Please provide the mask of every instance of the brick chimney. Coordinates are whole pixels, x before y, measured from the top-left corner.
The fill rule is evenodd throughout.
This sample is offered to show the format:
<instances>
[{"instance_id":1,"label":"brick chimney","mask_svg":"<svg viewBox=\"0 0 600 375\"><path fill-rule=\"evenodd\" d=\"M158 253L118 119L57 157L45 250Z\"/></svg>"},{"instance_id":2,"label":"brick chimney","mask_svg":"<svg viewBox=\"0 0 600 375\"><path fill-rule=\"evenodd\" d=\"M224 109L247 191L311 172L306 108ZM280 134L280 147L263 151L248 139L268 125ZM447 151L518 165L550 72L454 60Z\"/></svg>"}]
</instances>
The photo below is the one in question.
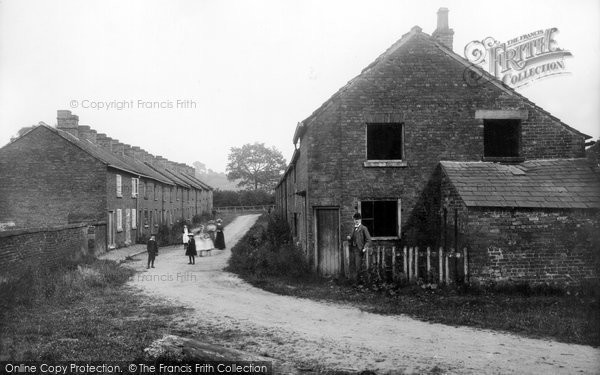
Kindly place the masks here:
<instances>
[{"instance_id":1,"label":"brick chimney","mask_svg":"<svg viewBox=\"0 0 600 375\"><path fill-rule=\"evenodd\" d=\"M76 137L78 137L78 125L79 119L77 115L73 115L70 110L57 110L57 129L65 131L71 134Z\"/></svg>"},{"instance_id":2,"label":"brick chimney","mask_svg":"<svg viewBox=\"0 0 600 375\"><path fill-rule=\"evenodd\" d=\"M165 158L161 156L156 156L154 159L154 164L163 169L166 169L168 165L168 160Z\"/></svg>"},{"instance_id":3,"label":"brick chimney","mask_svg":"<svg viewBox=\"0 0 600 375\"><path fill-rule=\"evenodd\" d=\"M98 133L96 138L97 140L97 144L101 147L108 151L110 151L111 147L112 138L108 137L106 134L102 133Z\"/></svg>"},{"instance_id":4,"label":"brick chimney","mask_svg":"<svg viewBox=\"0 0 600 375\"><path fill-rule=\"evenodd\" d=\"M124 153L124 144L120 142L117 140L112 140L111 143L111 152L118 155L123 155Z\"/></svg>"},{"instance_id":5,"label":"brick chimney","mask_svg":"<svg viewBox=\"0 0 600 375\"><path fill-rule=\"evenodd\" d=\"M92 143L96 144L97 142L97 132L86 125L81 125L79 126L78 127L78 135L80 139L84 140L88 140Z\"/></svg>"},{"instance_id":6,"label":"brick chimney","mask_svg":"<svg viewBox=\"0 0 600 375\"><path fill-rule=\"evenodd\" d=\"M449 28L448 16L449 10L446 8L440 8L437 13L437 26L436 30L432 33L432 37L434 37L438 42L451 50L453 49L453 39L454 31Z\"/></svg>"},{"instance_id":7,"label":"brick chimney","mask_svg":"<svg viewBox=\"0 0 600 375\"><path fill-rule=\"evenodd\" d=\"M134 146L131 148L132 156L133 158L139 161L144 161L143 157L143 153L144 151L138 146Z\"/></svg>"},{"instance_id":8,"label":"brick chimney","mask_svg":"<svg viewBox=\"0 0 600 375\"><path fill-rule=\"evenodd\" d=\"M140 150L141 152L141 160L152 165L154 165L154 156L144 150Z\"/></svg>"},{"instance_id":9,"label":"brick chimney","mask_svg":"<svg viewBox=\"0 0 600 375\"><path fill-rule=\"evenodd\" d=\"M169 170L174 172L178 171L178 167L177 163L169 160L167 160L166 165Z\"/></svg>"},{"instance_id":10,"label":"brick chimney","mask_svg":"<svg viewBox=\"0 0 600 375\"><path fill-rule=\"evenodd\" d=\"M124 155L129 156L127 157L135 158L135 153L134 155L133 147L132 146L128 144L124 144L123 147L123 151Z\"/></svg>"}]
</instances>

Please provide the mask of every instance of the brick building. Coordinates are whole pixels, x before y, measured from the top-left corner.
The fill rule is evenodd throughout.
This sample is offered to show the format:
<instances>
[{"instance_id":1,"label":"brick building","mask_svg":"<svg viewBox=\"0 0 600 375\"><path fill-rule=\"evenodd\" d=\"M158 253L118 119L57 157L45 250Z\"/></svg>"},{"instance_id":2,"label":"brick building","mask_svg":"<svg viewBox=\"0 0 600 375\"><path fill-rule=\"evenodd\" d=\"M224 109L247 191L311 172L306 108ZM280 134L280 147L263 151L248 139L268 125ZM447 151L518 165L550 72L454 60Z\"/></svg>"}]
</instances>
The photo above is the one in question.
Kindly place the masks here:
<instances>
[{"instance_id":1,"label":"brick building","mask_svg":"<svg viewBox=\"0 0 600 375\"><path fill-rule=\"evenodd\" d=\"M473 84L464 78L473 68L469 62L452 51L453 30L448 27L448 10L443 8L438 13L438 27L431 36L416 26L297 126L293 138L295 149L291 162L276 189L277 208L290 222L295 239L303 248L309 261L321 274L339 274L343 268L342 242L350 231L354 212L360 212L377 245L397 245L438 246L449 243L442 194L441 161L472 162L489 165L520 165L534 160L551 159L579 159L585 157L584 142L590 137L574 129L491 76L479 84ZM484 254L473 262L479 262L483 271L492 258L484 252L484 243L472 242L470 251ZM577 209L598 228L598 206L594 203ZM570 213L571 207L535 207L539 211L563 209ZM509 209L512 204L503 202L499 209ZM586 248L588 260L596 249ZM509 273L508 276L518 278L519 274ZM575 182L565 180L565 186ZM587 276L599 277L596 272ZM497 274L488 273L488 279Z\"/></svg>"},{"instance_id":2,"label":"brick building","mask_svg":"<svg viewBox=\"0 0 600 375\"><path fill-rule=\"evenodd\" d=\"M157 232L160 224L172 225L176 220L191 219L195 214L209 213L212 209L212 188L194 177L194 169L184 164L173 162L159 156L154 156L139 148L124 144L92 129L88 126L79 125L77 116L68 111L58 111L56 128L41 123L0 149L0 221L5 229L41 228L79 223L86 223L94 227L95 237L103 241L96 241L94 252L100 253L112 248L125 246L135 243L141 238Z\"/></svg>"}]
</instances>

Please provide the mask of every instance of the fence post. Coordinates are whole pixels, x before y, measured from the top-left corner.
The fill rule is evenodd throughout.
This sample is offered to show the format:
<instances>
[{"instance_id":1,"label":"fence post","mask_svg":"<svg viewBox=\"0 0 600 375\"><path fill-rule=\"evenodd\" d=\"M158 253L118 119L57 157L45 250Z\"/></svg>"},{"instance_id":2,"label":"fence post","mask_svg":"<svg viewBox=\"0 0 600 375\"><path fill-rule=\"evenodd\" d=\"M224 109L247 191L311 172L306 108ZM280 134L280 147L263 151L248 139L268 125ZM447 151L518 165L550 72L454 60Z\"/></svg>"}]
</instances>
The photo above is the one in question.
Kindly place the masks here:
<instances>
[{"instance_id":1,"label":"fence post","mask_svg":"<svg viewBox=\"0 0 600 375\"><path fill-rule=\"evenodd\" d=\"M440 284L442 284L444 279L443 278L444 271L443 268L443 248L441 247L440 246L438 254L439 266L439 280Z\"/></svg>"},{"instance_id":2,"label":"fence post","mask_svg":"<svg viewBox=\"0 0 600 375\"><path fill-rule=\"evenodd\" d=\"M350 261L349 256L350 258L349 251L349 242L347 241L343 241L343 255L344 273L346 278L350 278L349 265Z\"/></svg>"},{"instance_id":3,"label":"fence post","mask_svg":"<svg viewBox=\"0 0 600 375\"><path fill-rule=\"evenodd\" d=\"M413 247L409 247L408 258L408 280L411 281L413 280L413 253L414 249Z\"/></svg>"},{"instance_id":4,"label":"fence post","mask_svg":"<svg viewBox=\"0 0 600 375\"><path fill-rule=\"evenodd\" d=\"M465 247L463 248L463 252L464 258L463 256L464 266L464 282L467 283L468 281L468 268L467 251L467 247Z\"/></svg>"},{"instance_id":5,"label":"fence post","mask_svg":"<svg viewBox=\"0 0 600 375\"><path fill-rule=\"evenodd\" d=\"M382 268L382 272L386 282L388 281L388 279L386 269L386 249L385 247L386 246L382 247L382 253L381 260Z\"/></svg>"},{"instance_id":6,"label":"fence post","mask_svg":"<svg viewBox=\"0 0 600 375\"><path fill-rule=\"evenodd\" d=\"M407 253L407 248L408 247L404 246L403 251L403 270L404 276L402 277L407 278L408 276L408 268L407 266L408 262Z\"/></svg>"},{"instance_id":7,"label":"fence post","mask_svg":"<svg viewBox=\"0 0 600 375\"><path fill-rule=\"evenodd\" d=\"M396 250L395 246L392 246L392 281L395 282L396 282L397 278L396 271ZM466 252L466 249L465 250Z\"/></svg>"},{"instance_id":8,"label":"fence post","mask_svg":"<svg viewBox=\"0 0 600 375\"><path fill-rule=\"evenodd\" d=\"M415 247L414 266L415 269L414 270L415 279L416 281L419 277L419 247Z\"/></svg>"},{"instance_id":9,"label":"fence post","mask_svg":"<svg viewBox=\"0 0 600 375\"><path fill-rule=\"evenodd\" d=\"M447 255L446 253L445 268L445 272L446 284L448 285L450 284L449 269L449 261L450 253L449 251Z\"/></svg>"},{"instance_id":10,"label":"fence post","mask_svg":"<svg viewBox=\"0 0 600 375\"><path fill-rule=\"evenodd\" d=\"M426 278L429 283L430 281L431 267L430 260L431 252L430 247L427 247L427 273Z\"/></svg>"}]
</instances>

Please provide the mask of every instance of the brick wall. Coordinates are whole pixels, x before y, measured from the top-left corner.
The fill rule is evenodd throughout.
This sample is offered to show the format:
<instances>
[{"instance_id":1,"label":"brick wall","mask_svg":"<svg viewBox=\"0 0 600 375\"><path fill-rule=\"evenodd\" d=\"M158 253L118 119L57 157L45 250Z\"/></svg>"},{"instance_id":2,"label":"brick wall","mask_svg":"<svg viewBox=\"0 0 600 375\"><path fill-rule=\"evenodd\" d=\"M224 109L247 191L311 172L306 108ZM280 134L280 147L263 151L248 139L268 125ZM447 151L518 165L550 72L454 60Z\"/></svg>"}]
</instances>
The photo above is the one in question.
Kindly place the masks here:
<instances>
[{"instance_id":1,"label":"brick wall","mask_svg":"<svg viewBox=\"0 0 600 375\"><path fill-rule=\"evenodd\" d=\"M353 199L378 198L401 198L403 208L402 223L405 224L440 160L480 161L483 156L483 119L475 119L475 112L479 109L495 110L526 109L530 116L522 122L522 156L529 158L566 158L583 156L584 139L564 127L556 120L518 96L509 95L489 83L474 87L466 84L463 78L464 66L444 54L422 36L417 36L404 45L384 63L380 63L359 78L336 100L339 104L333 105L318 118L326 124L312 123L308 131L315 134L315 152L311 152L311 165L325 164L333 168L311 169L311 179L320 180L330 178L343 181L339 195L342 200L344 223L351 223ZM366 122L404 122L405 130L405 157L408 167L367 168L362 165L366 159ZM328 184L324 194L317 187L312 196L336 196L335 185ZM339 138L340 148L331 143L335 137Z\"/></svg>"},{"instance_id":2,"label":"brick wall","mask_svg":"<svg viewBox=\"0 0 600 375\"><path fill-rule=\"evenodd\" d=\"M488 82L480 85L469 85L464 79L465 66L444 53L423 34L418 34L376 64L367 69L304 122L307 129L301 140L301 158L306 156L306 171L297 176L296 187L306 184L309 210L308 248L312 249L314 242L312 210L319 206L336 206L341 208L341 234L350 231L356 201L386 199L402 199L402 233L413 233L415 238L423 237L431 228L427 228L419 234L414 228L415 217L422 215L414 210L426 210L427 220L439 223L439 184L428 185L440 160L482 161L484 149L484 119L475 117L478 110L524 110L529 114L521 123L521 156L529 159L582 157L584 153L584 136L563 126L559 121L517 94L510 94ZM366 155L366 124L372 122L400 122L404 124L404 159L407 165L400 167L365 167ZM289 173L278 189L278 196L284 211L293 212L297 200L289 192L289 179L294 177ZM437 196L438 202L423 202L424 195L431 188Z\"/></svg>"},{"instance_id":3,"label":"brick wall","mask_svg":"<svg viewBox=\"0 0 600 375\"><path fill-rule=\"evenodd\" d=\"M509 210L493 209L475 209L469 208L467 227L471 281L507 280L533 283L546 282L562 284L577 284L586 279L598 279L600 274L600 214L596 212L576 210L550 210L528 209Z\"/></svg>"},{"instance_id":4,"label":"brick wall","mask_svg":"<svg viewBox=\"0 0 600 375\"><path fill-rule=\"evenodd\" d=\"M24 137L20 138L0 149L0 213L0 222L15 222L15 228L38 227L88 221L93 222L105 220L106 196L106 166L83 151L43 126L38 126Z\"/></svg>"},{"instance_id":5,"label":"brick wall","mask_svg":"<svg viewBox=\"0 0 600 375\"><path fill-rule=\"evenodd\" d=\"M117 248L130 245L136 243L137 235L137 231L132 228L131 210L137 210L137 205L136 198L132 197L132 177L137 177L137 175L133 175L123 171L110 168L106 174L106 187L107 211L113 211L117 221L118 208L121 212L122 230L116 230L115 243ZM117 196L117 175L121 176L121 197ZM130 212L129 221L127 219L127 209ZM127 228L129 225L129 238L127 238ZM108 220L106 216L108 212L105 213L104 221Z\"/></svg>"},{"instance_id":6,"label":"brick wall","mask_svg":"<svg viewBox=\"0 0 600 375\"><path fill-rule=\"evenodd\" d=\"M67 259L75 260L88 253L88 224L69 224L53 227L0 232L0 275L7 276L30 264L56 265Z\"/></svg>"}]
</instances>

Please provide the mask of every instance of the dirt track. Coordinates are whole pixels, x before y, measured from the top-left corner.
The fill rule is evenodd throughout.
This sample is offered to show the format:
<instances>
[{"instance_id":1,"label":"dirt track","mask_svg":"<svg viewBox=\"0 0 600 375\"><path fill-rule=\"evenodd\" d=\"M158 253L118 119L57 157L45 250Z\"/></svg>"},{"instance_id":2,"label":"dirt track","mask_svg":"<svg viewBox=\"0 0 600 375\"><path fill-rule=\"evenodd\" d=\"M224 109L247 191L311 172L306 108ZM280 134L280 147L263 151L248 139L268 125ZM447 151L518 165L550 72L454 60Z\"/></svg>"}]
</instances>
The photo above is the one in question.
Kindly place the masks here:
<instances>
[{"instance_id":1,"label":"dirt track","mask_svg":"<svg viewBox=\"0 0 600 375\"><path fill-rule=\"evenodd\" d=\"M130 282L146 292L192 308L193 312L173 323L178 330L209 337L211 332L228 339L222 344L271 357L283 362L310 368L317 364L331 369L352 370L373 370L379 373L411 373L436 372L468 374L504 374L508 373L529 374L572 374L577 373L600 374L600 350L590 347L526 338L483 330L426 323L403 316L384 316L363 312L356 308L338 304L318 302L269 293L251 286L232 274L222 271L230 254L229 250L256 220L259 215L247 215L238 218L224 229L228 250L214 252L213 256L197 258L195 265L188 265L182 249L171 249L160 253L156 263L157 268L146 271L144 261L133 264L142 271Z\"/></svg>"}]
</instances>

